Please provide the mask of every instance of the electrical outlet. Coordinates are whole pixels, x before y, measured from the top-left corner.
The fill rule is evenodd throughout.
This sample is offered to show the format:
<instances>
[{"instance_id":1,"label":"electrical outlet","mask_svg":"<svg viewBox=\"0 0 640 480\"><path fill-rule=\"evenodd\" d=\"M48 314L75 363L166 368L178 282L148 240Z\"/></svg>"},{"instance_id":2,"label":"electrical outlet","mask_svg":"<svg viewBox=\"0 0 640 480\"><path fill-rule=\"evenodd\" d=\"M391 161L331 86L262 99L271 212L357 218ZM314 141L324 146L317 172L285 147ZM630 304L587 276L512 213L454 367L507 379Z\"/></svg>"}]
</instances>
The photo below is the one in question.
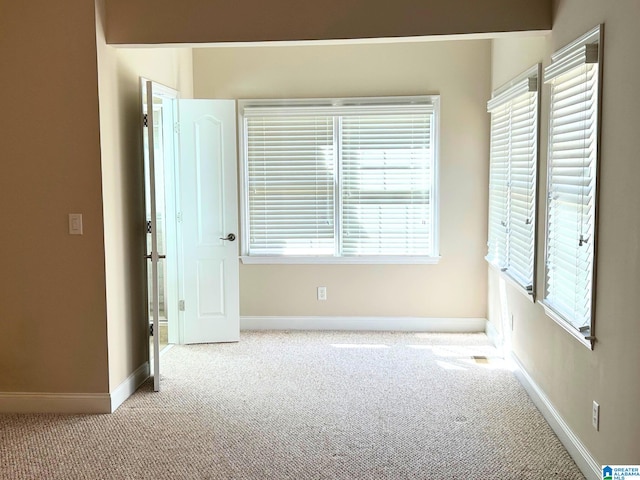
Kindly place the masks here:
<instances>
[{"instance_id":1,"label":"electrical outlet","mask_svg":"<svg viewBox=\"0 0 640 480\"><path fill-rule=\"evenodd\" d=\"M321 301L323 301L327 300L327 288L323 286L319 286L321 287L317 287L317 299Z\"/></svg>"},{"instance_id":2,"label":"electrical outlet","mask_svg":"<svg viewBox=\"0 0 640 480\"><path fill-rule=\"evenodd\" d=\"M592 412L592 424L596 431L599 431L599 411L600 407L598 403L595 401L593 401Z\"/></svg>"}]
</instances>

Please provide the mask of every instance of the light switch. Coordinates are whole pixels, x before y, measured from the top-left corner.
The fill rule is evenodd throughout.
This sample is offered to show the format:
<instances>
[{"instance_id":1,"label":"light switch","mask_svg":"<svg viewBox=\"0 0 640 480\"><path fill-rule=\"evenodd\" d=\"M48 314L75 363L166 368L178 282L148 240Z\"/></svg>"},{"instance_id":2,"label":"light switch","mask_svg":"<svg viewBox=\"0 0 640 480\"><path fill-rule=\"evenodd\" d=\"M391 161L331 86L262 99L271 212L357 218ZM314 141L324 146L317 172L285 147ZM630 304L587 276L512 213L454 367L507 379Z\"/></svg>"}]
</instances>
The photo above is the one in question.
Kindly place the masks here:
<instances>
[{"instance_id":1,"label":"light switch","mask_svg":"<svg viewBox=\"0 0 640 480\"><path fill-rule=\"evenodd\" d=\"M83 235L83 227L82 214L76 213L70 213L69 216L69 234L74 235Z\"/></svg>"}]
</instances>

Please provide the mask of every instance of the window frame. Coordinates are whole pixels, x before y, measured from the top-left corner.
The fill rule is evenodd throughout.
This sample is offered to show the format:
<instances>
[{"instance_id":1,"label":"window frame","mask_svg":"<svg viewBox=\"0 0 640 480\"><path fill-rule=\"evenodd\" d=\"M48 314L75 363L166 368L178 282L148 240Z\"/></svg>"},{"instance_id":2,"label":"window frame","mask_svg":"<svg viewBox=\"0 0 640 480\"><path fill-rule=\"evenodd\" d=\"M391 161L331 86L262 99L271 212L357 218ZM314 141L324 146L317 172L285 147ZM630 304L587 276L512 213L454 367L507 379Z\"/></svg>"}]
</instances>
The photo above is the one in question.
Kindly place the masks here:
<instances>
[{"instance_id":1,"label":"window frame","mask_svg":"<svg viewBox=\"0 0 640 480\"><path fill-rule=\"evenodd\" d=\"M422 95L416 96L368 97L283 99L246 99L238 100L238 123L240 187L239 191L240 201L241 252L240 259L244 264L437 264L441 258L439 252L439 145L440 95ZM349 256L327 255L249 255L249 210L248 187L249 183L248 162L246 158L247 140L245 110L253 108L288 108L303 107L335 110L334 115L340 115L339 111L341 107L352 108L362 108L364 113L386 107L420 105L427 104L433 112L432 129L432 183L434 191L431 196L433 219L432 223L433 227L433 255L375 255ZM340 178L335 178L336 196L340 196L339 185ZM340 161L336 157L336 170L340 170ZM336 212L334 217L338 218L340 214ZM343 226L337 225L336 231Z\"/></svg>"},{"instance_id":2,"label":"window frame","mask_svg":"<svg viewBox=\"0 0 640 480\"><path fill-rule=\"evenodd\" d=\"M532 224L531 249L532 260L531 285L525 285L520 277L514 274L509 263L504 267L497 263L500 258L493 258L490 250L485 258L491 267L498 271L502 277L506 279L532 302L536 300L538 233L538 209L540 150L540 128L542 65L538 63L494 91L487 105L487 109L490 114L504 106L509 105L526 93L536 93L534 106L535 114L535 122L533 138L534 143L532 193ZM506 198L504 199L505 209L510 222L512 215L512 193L510 185L511 177L511 167L514 162L510 151L508 155L509 172L507 182ZM505 234L505 256L507 263L510 257L511 233L510 228ZM490 183L488 221L488 246L491 247L491 183ZM490 146L493 142L493 130L490 130ZM490 155L490 182L491 178L492 159ZM512 130L510 126L509 131L511 139ZM493 116L490 124L493 125Z\"/></svg>"},{"instance_id":3,"label":"window frame","mask_svg":"<svg viewBox=\"0 0 640 480\"><path fill-rule=\"evenodd\" d=\"M597 97L595 105L596 111L596 124L594 137L595 149L593 172L593 197L592 248L590 254L590 261L591 271L589 288L589 331L582 331L575 325L573 320L564 315L553 303L548 300L549 280L550 216L552 179L550 173L552 166L552 126L551 117L552 113L551 96L550 91L548 119L547 166L546 170L547 178L547 189L545 215L544 286L543 298L539 302L548 316L583 345L592 350L596 341L595 322L597 250L598 224L599 173L601 161L601 142L602 120L603 40L604 25L600 24L585 34L554 53L551 58L551 64L545 68L544 77L544 83L551 83L554 79L588 63L596 63L598 67L596 75L597 85L595 89ZM591 45L597 45L597 54L595 60L589 57L595 56L588 50Z\"/></svg>"}]
</instances>

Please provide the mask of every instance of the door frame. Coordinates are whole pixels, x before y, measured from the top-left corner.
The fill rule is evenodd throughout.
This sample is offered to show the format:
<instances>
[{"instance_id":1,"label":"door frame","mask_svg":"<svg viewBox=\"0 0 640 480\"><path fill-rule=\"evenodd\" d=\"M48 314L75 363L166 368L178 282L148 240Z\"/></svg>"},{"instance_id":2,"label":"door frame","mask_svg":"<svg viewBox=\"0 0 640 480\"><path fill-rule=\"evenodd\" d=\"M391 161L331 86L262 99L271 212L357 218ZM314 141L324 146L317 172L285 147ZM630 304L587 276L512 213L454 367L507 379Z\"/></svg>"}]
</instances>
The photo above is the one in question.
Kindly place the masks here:
<instances>
[{"instance_id":1,"label":"door frame","mask_svg":"<svg viewBox=\"0 0 640 480\"><path fill-rule=\"evenodd\" d=\"M165 303L167 311L168 333L168 344L182 344L182 320L179 310L179 302L182 280L180 276L180 247L179 229L177 223L177 217L179 209L179 166L177 160L177 147L174 134L176 119L176 102L180 97L179 91L145 77L140 77L140 83L152 82L152 91L154 99L162 101L162 167L164 175L165 209L164 214L165 238L166 242L165 249L166 258L164 262L166 280ZM156 158L156 168L160 167ZM159 331L153 333L159 335Z\"/></svg>"}]
</instances>

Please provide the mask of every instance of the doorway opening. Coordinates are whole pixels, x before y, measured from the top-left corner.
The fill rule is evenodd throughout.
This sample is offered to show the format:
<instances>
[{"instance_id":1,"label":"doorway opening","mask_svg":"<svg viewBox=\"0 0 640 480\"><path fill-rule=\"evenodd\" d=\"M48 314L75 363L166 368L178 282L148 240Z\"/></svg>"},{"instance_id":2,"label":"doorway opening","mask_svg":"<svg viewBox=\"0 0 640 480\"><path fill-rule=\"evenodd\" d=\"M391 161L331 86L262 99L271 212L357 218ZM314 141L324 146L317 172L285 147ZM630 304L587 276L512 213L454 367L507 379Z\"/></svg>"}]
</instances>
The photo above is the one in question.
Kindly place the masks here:
<instances>
[{"instance_id":1,"label":"doorway opening","mask_svg":"<svg viewBox=\"0 0 640 480\"><path fill-rule=\"evenodd\" d=\"M179 96L177 91L141 78L141 86L145 191L145 217L147 264L147 306L149 329L149 354L150 364L155 377L159 377L159 357L170 345L180 342L177 330L179 321L178 312L178 258L174 175L175 169L174 141L172 128L173 108L172 102ZM155 382L156 391L160 384Z\"/></svg>"},{"instance_id":2,"label":"doorway opening","mask_svg":"<svg viewBox=\"0 0 640 480\"><path fill-rule=\"evenodd\" d=\"M145 182L147 270L147 306L151 336L149 356L154 373L154 386L158 391L160 354L173 344L231 342L239 341L239 254L236 240L238 231L236 130L235 100L179 100L177 91L141 77Z\"/></svg>"}]
</instances>

